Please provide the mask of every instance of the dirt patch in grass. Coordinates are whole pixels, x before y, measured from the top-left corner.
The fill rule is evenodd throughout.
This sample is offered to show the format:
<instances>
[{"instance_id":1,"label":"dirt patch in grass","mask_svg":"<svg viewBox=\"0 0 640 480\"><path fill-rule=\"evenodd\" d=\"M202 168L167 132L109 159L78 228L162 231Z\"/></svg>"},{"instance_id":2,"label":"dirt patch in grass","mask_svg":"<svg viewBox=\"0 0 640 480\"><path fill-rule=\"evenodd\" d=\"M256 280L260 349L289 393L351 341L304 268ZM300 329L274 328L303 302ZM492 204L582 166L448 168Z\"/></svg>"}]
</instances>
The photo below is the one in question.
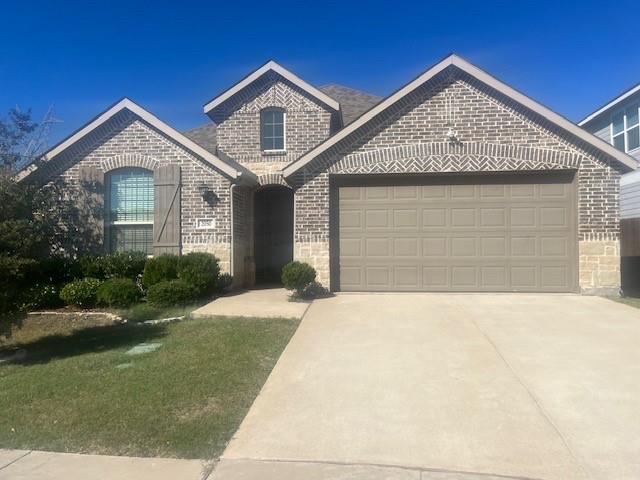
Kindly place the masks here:
<instances>
[{"instance_id":1,"label":"dirt patch in grass","mask_svg":"<svg viewBox=\"0 0 640 480\"><path fill-rule=\"evenodd\" d=\"M88 328L110 326L119 322L112 314L93 313L70 311L61 311L49 314L25 315L17 324L13 325L8 336L0 336L0 350L7 348L14 348L30 344L51 336L65 337Z\"/></svg>"}]
</instances>

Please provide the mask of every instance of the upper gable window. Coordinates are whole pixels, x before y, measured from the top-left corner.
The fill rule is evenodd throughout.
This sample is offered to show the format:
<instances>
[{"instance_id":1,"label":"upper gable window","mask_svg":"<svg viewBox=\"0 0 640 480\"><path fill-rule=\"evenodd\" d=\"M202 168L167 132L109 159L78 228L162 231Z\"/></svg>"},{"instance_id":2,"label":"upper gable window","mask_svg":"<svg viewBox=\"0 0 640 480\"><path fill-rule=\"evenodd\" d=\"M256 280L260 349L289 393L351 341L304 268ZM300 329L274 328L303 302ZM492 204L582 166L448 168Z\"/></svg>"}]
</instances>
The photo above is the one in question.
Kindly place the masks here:
<instances>
[{"instance_id":1,"label":"upper gable window","mask_svg":"<svg viewBox=\"0 0 640 480\"><path fill-rule=\"evenodd\" d=\"M264 151L285 151L285 112L283 109L275 108L269 108L261 111L261 149Z\"/></svg>"},{"instance_id":2,"label":"upper gable window","mask_svg":"<svg viewBox=\"0 0 640 480\"><path fill-rule=\"evenodd\" d=\"M640 105L636 103L624 110L620 110L612 115L611 132L613 145L620 150L626 152L640 148Z\"/></svg>"}]
</instances>

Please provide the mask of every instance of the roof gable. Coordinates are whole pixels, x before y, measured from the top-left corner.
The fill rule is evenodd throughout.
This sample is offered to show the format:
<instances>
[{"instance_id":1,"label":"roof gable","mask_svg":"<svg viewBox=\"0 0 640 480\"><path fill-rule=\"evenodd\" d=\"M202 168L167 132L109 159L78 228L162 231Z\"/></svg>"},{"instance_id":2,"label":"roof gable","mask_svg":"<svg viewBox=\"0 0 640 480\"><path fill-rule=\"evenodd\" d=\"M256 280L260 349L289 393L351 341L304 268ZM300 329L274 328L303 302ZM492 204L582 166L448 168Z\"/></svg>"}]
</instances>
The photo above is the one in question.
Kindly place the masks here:
<instances>
[{"instance_id":1,"label":"roof gable","mask_svg":"<svg viewBox=\"0 0 640 480\"><path fill-rule=\"evenodd\" d=\"M162 133L181 146L199 157L231 180L238 180L242 177L242 181L255 182L255 175L241 165L222 160L212 153L159 119L149 112L127 98L123 98L39 157L38 161L31 163L18 172L16 178L22 180L36 171L39 164L50 162L124 110L127 110Z\"/></svg>"},{"instance_id":2,"label":"roof gable","mask_svg":"<svg viewBox=\"0 0 640 480\"><path fill-rule=\"evenodd\" d=\"M372 121L380 114L395 105L434 77L450 67L458 69L545 119L564 131L569 133L605 155L616 160L629 169L636 169L636 163L634 159L579 127L570 121L533 100L456 55L451 55L435 65L364 113L356 120L284 168L283 172L285 177L289 177L323 153Z\"/></svg>"},{"instance_id":3,"label":"roof gable","mask_svg":"<svg viewBox=\"0 0 640 480\"><path fill-rule=\"evenodd\" d=\"M215 108L262 77L269 72L274 72L281 76L299 88L329 107L336 111L340 111L340 104L335 100L320 90L313 86L272 60L271 60L251 73L231 87L223 92L219 95L208 102L204 106L204 112L208 113Z\"/></svg>"},{"instance_id":4,"label":"roof gable","mask_svg":"<svg viewBox=\"0 0 640 480\"><path fill-rule=\"evenodd\" d=\"M612 109L616 108L619 104L628 99L637 93L640 93L640 83L624 92L620 95L609 102L594 112L590 114L578 123L579 126L583 126L598 117L602 114Z\"/></svg>"}]
</instances>

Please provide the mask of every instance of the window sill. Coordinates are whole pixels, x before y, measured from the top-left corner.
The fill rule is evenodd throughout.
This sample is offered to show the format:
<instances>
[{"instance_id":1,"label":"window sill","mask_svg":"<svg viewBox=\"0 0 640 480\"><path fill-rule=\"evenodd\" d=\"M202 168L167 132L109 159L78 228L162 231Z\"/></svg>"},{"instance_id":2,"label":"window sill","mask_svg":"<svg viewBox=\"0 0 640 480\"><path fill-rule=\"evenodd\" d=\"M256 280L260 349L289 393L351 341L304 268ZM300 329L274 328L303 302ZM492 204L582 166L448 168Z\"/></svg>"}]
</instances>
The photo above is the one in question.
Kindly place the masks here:
<instances>
[{"instance_id":1,"label":"window sill","mask_svg":"<svg viewBox=\"0 0 640 480\"><path fill-rule=\"evenodd\" d=\"M263 155L268 156L282 156L287 154L286 150L263 150L262 153Z\"/></svg>"}]
</instances>

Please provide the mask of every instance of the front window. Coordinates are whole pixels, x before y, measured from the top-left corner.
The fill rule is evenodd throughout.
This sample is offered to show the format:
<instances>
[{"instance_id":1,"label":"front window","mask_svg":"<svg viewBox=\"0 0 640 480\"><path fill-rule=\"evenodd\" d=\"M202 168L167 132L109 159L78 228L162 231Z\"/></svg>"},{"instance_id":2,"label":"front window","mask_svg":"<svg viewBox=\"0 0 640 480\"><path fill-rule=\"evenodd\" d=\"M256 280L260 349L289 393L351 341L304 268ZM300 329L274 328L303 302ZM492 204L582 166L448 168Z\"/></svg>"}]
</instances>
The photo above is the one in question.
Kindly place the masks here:
<instances>
[{"instance_id":1,"label":"front window","mask_svg":"<svg viewBox=\"0 0 640 480\"><path fill-rule=\"evenodd\" d=\"M141 251L151 255L153 243L154 190L153 173L147 170L138 168L128 168L114 171L108 176L108 206L107 215L108 245L110 251Z\"/></svg>"},{"instance_id":2,"label":"front window","mask_svg":"<svg viewBox=\"0 0 640 480\"><path fill-rule=\"evenodd\" d=\"M639 104L637 103L630 107L615 113L612 117L611 131L612 135L612 144L617 148L622 151L628 152L640 148L640 137Z\"/></svg>"},{"instance_id":3,"label":"front window","mask_svg":"<svg viewBox=\"0 0 640 480\"><path fill-rule=\"evenodd\" d=\"M271 109L266 109L261 112L261 147L263 151L281 151L285 150L285 113L283 109L269 108Z\"/></svg>"}]
</instances>

